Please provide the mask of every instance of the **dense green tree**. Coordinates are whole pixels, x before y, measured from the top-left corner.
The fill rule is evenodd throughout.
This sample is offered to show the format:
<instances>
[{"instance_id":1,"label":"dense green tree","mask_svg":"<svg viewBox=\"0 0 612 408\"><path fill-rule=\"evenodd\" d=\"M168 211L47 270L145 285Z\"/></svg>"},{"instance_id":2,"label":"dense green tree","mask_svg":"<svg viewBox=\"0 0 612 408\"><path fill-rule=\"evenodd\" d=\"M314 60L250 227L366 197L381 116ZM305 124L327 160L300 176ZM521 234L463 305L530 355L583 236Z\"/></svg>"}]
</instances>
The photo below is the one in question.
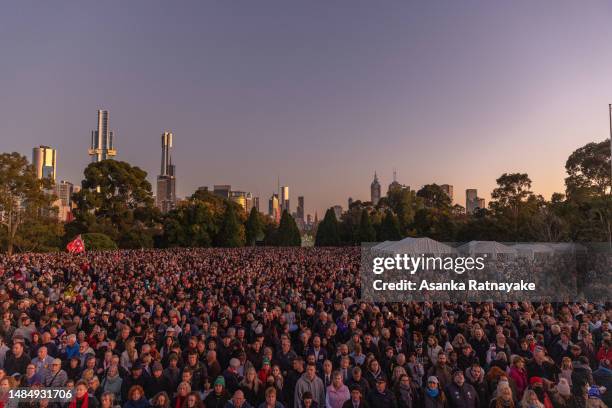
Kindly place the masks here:
<instances>
[{"instance_id":1,"label":"dense green tree","mask_svg":"<svg viewBox=\"0 0 612 408\"><path fill-rule=\"evenodd\" d=\"M251 210L248 218L245 225L246 245L250 246L254 246L256 242L262 240L264 233L264 227L261 214L259 212L254 206Z\"/></svg>"},{"instance_id":2,"label":"dense green tree","mask_svg":"<svg viewBox=\"0 0 612 408\"><path fill-rule=\"evenodd\" d=\"M319 224L317 230L315 241L315 246L340 246L340 240L338 228L338 221L335 214L333 208L329 208L326 212L323 220Z\"/></svg>"},{"instance_id":3,"label":"dense green tree","mask_svg":"<svg viewBox=\"0 0 612 408\"><path fill-rule=\"evenodd\" d=\"M545 200L540 196L534 195L530 189L532 182L528 175L524 173L505 173L496 180L498 187L494 189L491 195L493 199L490 206L497 223L505 232L500 238L505 241L531 241L536 239L533 234L533 230L530 226L533 217L537 215L545 206Z\"/></svg>"},{"instance_id":4,"label":"dense green tree","mask_svg":"<svg viewBox=\"0 0 612 408\"><path fill-rule=\"evenodd\" d=\"M612 248L612 185L610 139L597 143L590 143L578 149L571 154L566 163L566 170L569 176L565 179L567 200L565 209L567 216L571 214L573 219L571 235L582 241L607 241Z\"/></svg>"},{"instance_id":5,"label":"dense green tree","mask_svg":"<svg viewBox=\"0 0 612 408\"><path fill-rule=\"evenodd\" d=\"M578 149L571 154L568 159L565 166L568 176L565 180L566 188L566 193L569 198L578 200L596 197L605 197L612 194L611 152L610 147L610 140L608 139L598 143L590 143Z\"/></svg>"},{"instance_id":6,"label":"dense green tree","mask_svg":"<svg viewBox=\"0 0 612 408\"><path fill-rule=\"evenodd\" d=\"M96 251L100 250L112 250L117 249L117 244L108 236L104 234L98 233L88 233L80 235L84 242L86 250Z\"/></svg>"},{"instance_id":7,"label":"dense green tree","mask_svg":"<svg viewBox=\"0 0 612 408\"><path fill-rule=\"evenodd\" d=\"M224 213L220 229L215 240L217 246L224 247L240 247L244 245L245 239L244 225L240 221L238 216L237 216L235 207L228 202Z\"/></svg>"},{"instance_id":8,"label":"dense green tree","mask_svg":"<svg viewBox=\"0 0 612 408\"><path fill-rule=\"evenodd\" d=\"M456 224L448 209L444 210L431 207L418 209L415 215L413 226L418 236L425 236L436 240L449 242L454 240L457 228Z\"/></svg>"},{"instance_id":9,"label":"dense green tree","mask_svg":"<svg viewBox=\"0 0 612 408\"><path fill-rule=\"evenodd\" d=\"M382 220L380 229L378 235L378 241L394 241L399 240L403 237L401 237L399 222L396 216L389 210L387 210Z\"/></svg>"},{"instance_id":10,"label":"dense green tree","mask_svg":"<svg viewBox=\"0 0 612 408\"><path fill-rule=\"evenodd\" d=\"M287 210L284 210L282 214L279 226L276 232L274 241L276 246L301 246L301 236L299 230L295 221L293 217L289 214Z\"/></svg>"},{"instance_id":11,"label":"dense green tree","mask_svg":"<svg viewBox=\"0 0 612 408\"><path fill-rule=\"evenodd\" d=\"M146 180L147 174L144 170L124 162L113 160L104 160L88 165L84 172L84 178L81 191L77 193L73 197L77 207L74 212L75 220L67 229L70 234L92 232L97 232L106 234L122 248L139 248L153 246L153 233L156 221L160 219L158 211L153 207L153 201L150 183Z\"/></svg>"},{"instance_id":12,"label":"dense green tree","mask_svg":"<svg viewBox=\"0 0 612 408\"><path fill-rule=\"evenodd\" d=\"M15 244L20 240L19 233L24 227L29 226L31 231L26 231L25 236L32 236L37 234L31 234L33 228L40 228L45 222L40 223L41 217L48 217L53 211L51 205L53 197L44 190L52 187L52 181L48 179L37 179L34 169L28 162L26 157L14 152L0 154L0 215L0 224L6 245L6 249L9 255L13 253Z\"/></svg>"},{"instance_id":13,"label":"dense green tree","mask_svg":"<svg viewBox=\"0 0 612 408\"><path fill-rule=\"evenodd\" d=\"M213 211L213 205L205 201L198 199L193 199L181 204L175 209L169 212L164 219L164 231L160 246L165 247L208 247L212 245L213 238L218 232L222 218L222 214L215 215Z\"/></svg>"},{"instance_id":14,"label":"dense green tree","mask_svg":"<svg viewBox=\"0 0 612 408\"><path fill-rule=\"evenodd\" d=\"M64 224L58 221L56 207L47 212L30 217L26 220L15 237L14 244L14 249L19 252L53 252L61 250L63 247L62 237L64 233Z\"/></svg>"},{"instance_id":15,"label":"dense green tree","mask_svg":"<svg viewBox=\"0 0 612 408\"><path fill-rule=\"evenodd\" d=\"M368 210L365 209L361 211L361 217L359 225L358 233L359 243L376 242L376 232L371 222Z\"/></svg>"},{"instance_id":16,"label":"dense green tree","mask_svg":"<svg viewBox=\"0 0 612 408\"><path fill-rule=\"evenodd\" d=\"M423 206L422 199L416 196L416 193L408 188L399 186L390 189L384 203L397 215L402 236L407 236L410 232L410 226L413 222L416 211Z\"/></svg>"},{"instance_id":17,"label":"dense green tree","mask_svg":"<svg viewBox=\"0 0 612 408\"><path fill-rule=\"evenodd\" d=\"M422 201L426 207L441 209L445 210L450 208L452 204L451 199L439 185L435 184L427 184L417 191L416 195L424 200Z\"/></svg>"}]
</instances>

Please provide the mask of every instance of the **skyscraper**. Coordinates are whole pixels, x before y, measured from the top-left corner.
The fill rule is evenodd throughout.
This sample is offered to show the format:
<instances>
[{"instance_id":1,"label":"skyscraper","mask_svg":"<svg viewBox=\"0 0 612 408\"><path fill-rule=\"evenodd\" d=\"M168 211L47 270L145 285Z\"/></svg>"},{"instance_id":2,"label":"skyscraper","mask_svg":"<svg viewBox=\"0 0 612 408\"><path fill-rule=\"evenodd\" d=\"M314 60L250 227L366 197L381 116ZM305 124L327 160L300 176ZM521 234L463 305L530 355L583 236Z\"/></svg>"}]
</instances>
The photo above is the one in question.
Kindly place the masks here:
<instances>
[{"instance_id":1,"label":"skyscraper","mask_svg":"<svg viewBox=\"0 0 612 408\"><path fill-rule=\"evenodd\" d=\"M174 209L176 204L176 182L175 167L172 162L171 150L173 146L173 134L170 132L164 132L161 136L161 142L162 152L160 173L157 179L157 187L156 206L164 213Z\"/></svg>"},{"instance_id":2,"label":"skyscraper","mask_svg":"<svg viewBox=\"0 0 612 408\"><path fill-rule=\"evenodd\" d=\"M289 187L287 186L283 186L281 187L280 196L280 202L281 212L285 210L289 213L290 213L289 189Z\"/></svg>"},{"instance_id":3,"label":"skyscraper","mask_svg":"<svg viewBox=\"0 0 612 408\"><path fill-rule=\"evenodd\" d=\"M304 196L298 196L297 216L297 218L303 222L304 220L304 213L305 215L304 206Z\"/></svg>"},{"instance_id":4,"label":"skyscraper","mask_svg":"<svg viewBox=\"0 0 612 408\"><path fill-rule=\"evenodd\" d=\"M381 186L378 180L376 172L375 171L374 178L374 179L371 184L371 201L373 205L377 205L381 197Z\"/></svg>"},{"instance_id":5,"label":"skyscraper","mask_svg":"<svg viewBox=\"0 0 612 408\"><path fill-rule=\"evenodd\" d=\"M452 204L454 197L453 197L454 195L453 186L448 184L442 184L440 187L446 194L450 199Z\"/></svg>"},{"instance_id":6,"label":"skyscraper","mask_svg":"<svg viewBox=\"0 0 612 408\"><path fill-rule=\"evenodd\" d=\"M165 176L167 175L174 176L174 166L172 163L171 151L173 147L173 133L169 132L164 132L161 136L162 155L161 160L161 166L160 175Z\"/></svg>"},{"instance_id":7,"label":"skyscraper","mask_svg":"<svg viewBox=\"0 0 612 408\"><path fill-rule=\"evenodd\" d=\"M253 207L256 208L257 212L260 212L260 200L258 196L257 197L253 197Z\"/></svg>"},{"instance_id":8,"label":"skyscraper","mask_svg":"<svg viewBox=\"0 0 612 408\"><path fill-rule=\"evenodd\" d=\"M466 213L469 214L473 214L475 210L479 207L479 199L477 191L477 189L467 189L466 192Z\"/></svg>"},{"instance_id":9,"label":"skyscraper","mask_svg":"<svg viewBox=\"0 0 612 408\"><path fill-rule=\"evenodd\" d=\"M280 223L280 207L279 203L278 194L272 194L271 198L269 200L269 204L268 215L274 220L278 223L279 221Z\"/></svg>"},{"instance_id":10,"label":"skyscraper","mask_svg":"<svg viewBox=\"0 0 612 408\"><path fill-rule=\"evenodd\" d=\"M486 203L484 198L478 198L477 204L477 208L481 209L485 209L486 207Z\"/></svg>"},{"instance_id":11,"label":"skyscraper","mask_svg":"<svg viewBox=\"0 0 612 408\"><path fill-rule=\"evenodd\" d=\"M54 182L56 179L56 150L47 146L42 146L33 148L32 161L33 166L34 166L37 178L41 179L44 178L51 178Z\"/></svg>"},{"instance_id":12,"label":"skyscraper","mask_svg":"<svg viewBox=\"0 0 612 408\"><path fill-rule=\"evenodd\" d=\"M97 110L97 130L92 130L91 135L91 144L88 152L92 162L97 162L111 158L116 155L116 151L114 148L114 132L109 130L109 112L106 110Z\"/></svg>"}]
</instances>

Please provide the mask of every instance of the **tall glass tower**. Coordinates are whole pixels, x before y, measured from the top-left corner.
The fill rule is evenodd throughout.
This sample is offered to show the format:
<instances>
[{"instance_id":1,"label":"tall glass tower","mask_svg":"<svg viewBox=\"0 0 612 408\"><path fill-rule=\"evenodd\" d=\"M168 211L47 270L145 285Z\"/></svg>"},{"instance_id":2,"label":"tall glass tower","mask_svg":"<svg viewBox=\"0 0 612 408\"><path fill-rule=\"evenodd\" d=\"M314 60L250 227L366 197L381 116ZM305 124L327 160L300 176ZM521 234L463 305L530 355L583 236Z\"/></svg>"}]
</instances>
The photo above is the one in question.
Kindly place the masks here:
<instances>
[{"instance_id":1,"label":"tall glass tower","mask_svg":"<svg viewBox=\"0 0 612 408\"><path fill-rule=\"evenodd\" d=\"M116 155L116 151L114 148L114 132L109 130L109 112L106 110L97 110L97 129L91 131L91 144L88 152L92 162L97 162L111 158Z\"/></svg>"}]
</instances>

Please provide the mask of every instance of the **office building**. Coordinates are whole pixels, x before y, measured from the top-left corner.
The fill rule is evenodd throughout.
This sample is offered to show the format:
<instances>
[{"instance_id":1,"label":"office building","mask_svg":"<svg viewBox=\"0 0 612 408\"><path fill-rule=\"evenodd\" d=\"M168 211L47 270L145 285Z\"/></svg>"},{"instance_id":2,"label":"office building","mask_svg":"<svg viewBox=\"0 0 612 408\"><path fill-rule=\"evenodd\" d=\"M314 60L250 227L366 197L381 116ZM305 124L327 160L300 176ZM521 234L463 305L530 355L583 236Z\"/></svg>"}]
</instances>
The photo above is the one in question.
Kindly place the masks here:
<instances>
[{"instance_id":1,"label":"office building","mask_svg":"<svg viewBox=\"0 0 612 408\"><path fill-rule=\"evenodd\" d=\"M58 220L64 222L68 222L72 220L72 210L73 206L72 195L80 190L80 189L67 181L63 180L53 186L53 194L58 198L52 205L58 208Z\"/></svg>"},{"instance_id":2,"label":"office building","mask_svg":"<svg viewBox=\"0 0 612 408\"><path fill-rule=\"evenodd\" d=\"M230 200L236 203L242 207L245 212L249 213L253 205L253 197L250 192L238 191L230 191Z\"/></svg>"},{"instance_id":3,"label":"office building","mask_svg":"<svg viewBox=\"0 0 612 408\"><path fill-rule=\"evenodd\" d=\"M477 189L466 189L466 214L473 214L476 209L482 209L486 208L485 204L485 199L478 197Z\"/></svg>"},{"instance_id":4,"label":"office building","mask_svg":"<svg viewBox=\"0 0 612 408\"><path fill-rule=\"evenodd\" d=\"M298 196L298 204L296 212L296 218L302 221L303 223L305 214L304 200L304 196Z\"/></svg>"},{"instance_id":5,"label":"office building","mask_svg":"<svg viewBox=\"0 0 612 408\"><path fill-rule=\"evenodd\" d=\"M371 184L371 199L372 205L377 205L381 197L381 186L378 180L376 172L375 171L374 178L374 179Z\"/></svg>"},{"instance_id":6,"label":"office building","mask_svg":"<svg viewBox=\"0 0 612 408\"><path fill-rule=\"evenodd\" d=\"M287 186L282 186L280 192L280 199L281 213L286 210L289 214L290 212L289 189L289 187Z\"/></svg>"},{"instance_id":7,"label":"office building","mask_svg":"<svg viewBox=\"0 0 612 408\"><path fill-rule=\"evenodd\" d=\"M269 203L268 214L275 222L279 223L280 221L280 214L281 214L278 196L278 194L272 194L271 198L269 199Z\"/></svg>"},{"instance_id":8,"label":"office building","mask_svg":"<svg viewBox=\"0 0 612 408\"><path fill-rule=\"evenodd\" d=\"M47 146L42 146L33 148L32 159L32 164L35 170L37 178L41 179L44 178L49 178L54 181L56 180L56 164L57 154L56 150Z\"/></svg>"},{"instance_id":9,"label":"office building","mask_svg":"<svg viewBox=\"0 0 612 408\"><path fill-rule=\"evenodd\" d=\"M53 186L54 194L60 201L63 206L70 207L72 204L72 195L75 191L74 185L67 181L63 180Z\"/></svg>"},{"instance_id":10,"label":"office building","mask_svg":"<svg viewBox=\"0 0 612 408\"><path fill-rule=\"evenodd\" d=\"M161 144L162 152L160 173L157 179L157 188L156 205L163 214L175 208L176 204L176 180L175 167L172 161L172 157L171 153L173 145L173 134L170 132L164 132L161 136Z\"/></svg>"},{"instance_id":11,"label":"office building","mask_svg":"<svg viewBox=\"0 0 612 408\"><path fill-rule=\"evenodd\" d=\"M258 197L253 197L253 207L256 208L257 212L260 212L260 198Z\"/></svg>"},{"instance_id":12,"label":"office building","mask_svg":"<svg viewBox=\"0 0 612 408\"><path fill-rule=\"evenodd\" d=\"M114 147L114 132L109 130L109 112L106 110L98 110L97 115L98 119L97 124L97 129L91 131L91 141L90 148L88 152L92 162L97 162L108 159L116 156L116 151Z\"/></svg>"},{"instance_id":13,"label":"office building","mask_svg":"<svg viewBox=\"0 0 612 408\"><path fill-rule=\"evenodd\" d=\"M229 199L230 197L231 189L231 185L214 185L213 188L213 193L216 195L225 199Z\"/></svg>"},{"instance_id":14,"label":"office building","mask_svg":"<svg viewBox=\"0 0 612 408\"><path fill-rule=\"evenodd\" d=\"M453 186L448 184L442 184L440 187L446 194L450 199L452 204L454 199L454 195Z\"/></svg>"}]
</instances>

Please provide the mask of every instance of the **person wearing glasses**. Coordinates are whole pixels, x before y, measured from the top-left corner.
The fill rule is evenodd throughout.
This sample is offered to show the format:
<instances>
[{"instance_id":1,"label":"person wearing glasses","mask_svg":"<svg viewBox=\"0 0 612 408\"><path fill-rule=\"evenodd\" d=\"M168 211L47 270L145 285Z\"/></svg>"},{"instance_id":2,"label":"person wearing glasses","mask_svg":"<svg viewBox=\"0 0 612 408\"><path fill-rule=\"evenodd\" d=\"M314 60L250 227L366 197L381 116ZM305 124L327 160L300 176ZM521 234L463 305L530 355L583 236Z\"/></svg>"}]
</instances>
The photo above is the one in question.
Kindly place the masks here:
<instances>
[{"instance_id":1,"label":"person wearing glasses","mask_svg":"<svg viewBox=\"0 0 612 408\"><path fill-rule=\"evenodd\" d=\"M62 363L60 359L56 357L51 364L51 369L47 374L44 380L44 386L51 388L60 388L65 386L68 380L67 372L62 369Z\"/></svg>"}]
</instances>

